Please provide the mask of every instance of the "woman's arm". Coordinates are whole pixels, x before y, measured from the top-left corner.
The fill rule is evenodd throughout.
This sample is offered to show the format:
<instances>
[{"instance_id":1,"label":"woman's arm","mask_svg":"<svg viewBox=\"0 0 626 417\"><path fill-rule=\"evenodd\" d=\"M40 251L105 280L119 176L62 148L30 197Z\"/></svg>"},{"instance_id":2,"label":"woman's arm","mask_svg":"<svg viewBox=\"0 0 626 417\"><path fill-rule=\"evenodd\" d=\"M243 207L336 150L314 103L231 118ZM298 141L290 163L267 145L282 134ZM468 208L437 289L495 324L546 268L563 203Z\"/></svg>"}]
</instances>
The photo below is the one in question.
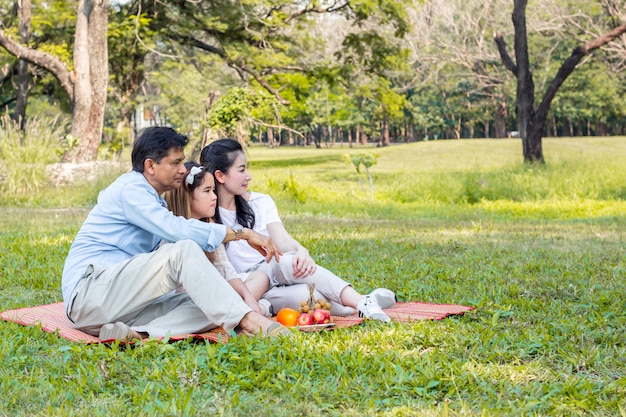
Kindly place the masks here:
<instances>
[{"instance_id":1,"label":"woman's arm","mask_svg":"<svg viewBox=\"0 0 626 417\"><path fill-rule=\"evenodd\" d=\"M272 240L280 250L282 253L291 252L295 253L293 260L294 278L302 278L313 274L316 270L316 266L315 262L310 255L309 251L290 235L285 228L282 222L274 222L267 225L267 230Z\"/></svg>"}]
</instances>

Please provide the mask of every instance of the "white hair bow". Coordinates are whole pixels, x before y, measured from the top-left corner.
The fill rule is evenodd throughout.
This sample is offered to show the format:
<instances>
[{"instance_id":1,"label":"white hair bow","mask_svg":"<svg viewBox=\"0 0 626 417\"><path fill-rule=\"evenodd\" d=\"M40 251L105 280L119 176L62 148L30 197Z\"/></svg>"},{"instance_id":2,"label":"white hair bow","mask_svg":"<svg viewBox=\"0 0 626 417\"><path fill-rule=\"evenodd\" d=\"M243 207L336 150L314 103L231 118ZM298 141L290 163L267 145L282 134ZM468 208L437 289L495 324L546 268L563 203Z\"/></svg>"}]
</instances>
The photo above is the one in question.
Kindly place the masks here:
<instances>
[{"instance_id":1,"label":"white hair bow","mask_svg":"<svg viewBox=\"0 0 626 417\"><path fill-rule=\"evenodd\" d=\"M189 173L186 178L186 182L189 186L193 185L195 178L195 176L203 170L203 167L195 166L191 168Z\"/></svg>"}]
</instances>

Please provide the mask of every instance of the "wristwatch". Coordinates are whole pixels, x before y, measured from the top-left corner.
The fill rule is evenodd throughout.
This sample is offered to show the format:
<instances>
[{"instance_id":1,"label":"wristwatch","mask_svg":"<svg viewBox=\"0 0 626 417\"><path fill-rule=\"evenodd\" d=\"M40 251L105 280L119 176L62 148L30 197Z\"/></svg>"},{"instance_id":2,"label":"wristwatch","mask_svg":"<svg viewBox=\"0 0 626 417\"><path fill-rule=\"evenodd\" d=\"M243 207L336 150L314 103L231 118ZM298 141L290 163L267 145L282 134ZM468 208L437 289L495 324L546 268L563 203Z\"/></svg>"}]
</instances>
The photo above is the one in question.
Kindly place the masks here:
<instances>
[{"instance_id":1,"label":"wristwatch","mask_svg":"<svg viewBox=\"0 0 626 417\"><path fill-rule=\"evenodd\" d=\"M232 226L232 229L235 234L235 241L240 240L242 236L244 227L240 224L237 223Z\"/></svg>"}]
</instances>

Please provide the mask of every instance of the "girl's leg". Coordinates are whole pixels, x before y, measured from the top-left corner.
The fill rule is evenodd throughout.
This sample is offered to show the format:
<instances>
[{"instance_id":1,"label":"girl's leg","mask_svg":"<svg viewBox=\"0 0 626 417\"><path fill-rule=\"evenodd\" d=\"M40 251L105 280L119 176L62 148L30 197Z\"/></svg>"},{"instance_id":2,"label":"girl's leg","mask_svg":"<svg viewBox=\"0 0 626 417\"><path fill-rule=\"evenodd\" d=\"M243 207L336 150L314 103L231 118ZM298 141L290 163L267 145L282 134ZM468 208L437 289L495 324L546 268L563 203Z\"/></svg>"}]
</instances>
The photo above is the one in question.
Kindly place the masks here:
<instances>
[{"instance_id":1,"label":"girl's leg","mask_svg":"<svg viewBox=\"0 0 626 417\"><path fill-rule=\"evenodd\" d=\"M255 298L258 300L268 291L270 287L270 283L268 275L264 271L257 270L249 273L244 282L246 286Z\"/></svg>"}]
</instances>

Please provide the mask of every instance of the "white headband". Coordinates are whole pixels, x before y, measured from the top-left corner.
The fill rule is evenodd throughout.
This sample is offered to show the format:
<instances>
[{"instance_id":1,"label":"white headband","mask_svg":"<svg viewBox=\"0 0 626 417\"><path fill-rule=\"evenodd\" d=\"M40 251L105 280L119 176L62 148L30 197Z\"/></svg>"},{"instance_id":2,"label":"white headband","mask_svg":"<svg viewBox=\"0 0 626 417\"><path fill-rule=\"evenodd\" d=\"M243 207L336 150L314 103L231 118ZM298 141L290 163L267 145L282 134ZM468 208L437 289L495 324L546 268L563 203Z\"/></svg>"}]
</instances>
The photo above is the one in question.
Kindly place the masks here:
<instances>
[{"instance_id":1,"label":"white headband","mask_svg":"<svg viewBox=\"0 0 626 417\"><path fill-rule=\"evenodd\" d=\"M195 166L191 168L189 173L186 178L186 183L190 186L192 186L194 182L195 178L195 176L203 170L203 167L197 166Z\"/></svg>"}]
</instances>

